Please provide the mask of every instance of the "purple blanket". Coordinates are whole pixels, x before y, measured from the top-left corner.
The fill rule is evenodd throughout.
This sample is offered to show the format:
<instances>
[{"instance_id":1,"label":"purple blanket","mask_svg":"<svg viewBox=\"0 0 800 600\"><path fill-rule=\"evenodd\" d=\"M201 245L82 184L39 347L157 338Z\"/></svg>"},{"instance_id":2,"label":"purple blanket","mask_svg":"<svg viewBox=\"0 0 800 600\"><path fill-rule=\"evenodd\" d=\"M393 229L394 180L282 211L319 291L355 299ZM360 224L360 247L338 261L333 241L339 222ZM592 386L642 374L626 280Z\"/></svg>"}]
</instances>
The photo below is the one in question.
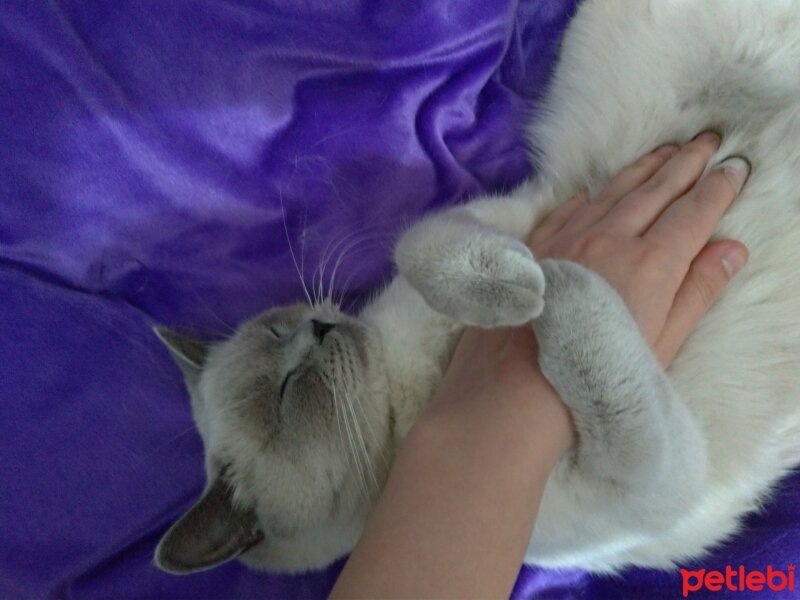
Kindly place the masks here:
<instances>
[{"instance_id":1,"label":"purple blanket","mask_svg":"<svg viewBox=\"0 0 800 600\"><path fill-rule=\"evenodd\" d=\"M156 322L220 337L257 310L302 297L293 252L307 283L330 245L348 235L351 242L332 287L353 301L385 280L391 270L389 250L395 231L428 210L483 191L509 187L529 173L520 126L525 107L543 91L563 30L575 8L575 0L430 0L425 2L297 0L144 1L4 0L0 5L0 419L0 598L324 598L343 562L323 572L290 577L256 573L234 564L186 578L164 575L151 566L152 549L165 528L193 502L203 487L202 451L179 373L148 328ZM518 598L672 598L680 595L680 576L633 570L616 579L524 568L514 592ZM765 514L750 519L748 531L703 564L781 565L800 550L796 523L800 511L793 478Z\"/></svg>"}]
</instances>

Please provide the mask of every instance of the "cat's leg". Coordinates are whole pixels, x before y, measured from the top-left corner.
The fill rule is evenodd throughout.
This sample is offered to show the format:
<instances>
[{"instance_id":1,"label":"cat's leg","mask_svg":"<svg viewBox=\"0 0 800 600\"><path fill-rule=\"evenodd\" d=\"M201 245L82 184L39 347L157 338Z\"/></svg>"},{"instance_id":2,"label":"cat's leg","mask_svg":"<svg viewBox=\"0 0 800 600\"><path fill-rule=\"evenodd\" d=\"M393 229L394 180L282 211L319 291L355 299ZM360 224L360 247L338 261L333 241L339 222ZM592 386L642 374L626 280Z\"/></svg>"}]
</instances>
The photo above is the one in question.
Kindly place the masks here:
<instances>
[{"instance_id":1,"label":"cat's leg","mask_svg":"<svg viewBox=\"0 0 800 600\"><path fill-rule=\"evenodd\" d=\"M708 473L705 440L699 424L675 391L618 293L600 275L569 261L546 259L540 262L547 282L543 312L533 323L539 347L540 368L571 410L579 440L569 463L550 481L540 516L540 539L534 535L531 546L544 552L606 547L620 550L620 543L633 543L642 536L655 535L668 529L698 503Z\"/></svg>"},{"instance_id":2,"label":"cat's leg","mask_svg":"<svg viewBox=\"0 0 800 600\"><path fill-rule=\"evenodd\" d=\"M424 298L431 307L463 324L492 327L527 323L541 312L545 278L528 247L521 241L531 229L537 216L542 210L541 192L532 184L526 184L507 196L482 199L438 213L417 223L402 237L395 250L395 256L399 271Z\"/></svg>"}]
</instances>

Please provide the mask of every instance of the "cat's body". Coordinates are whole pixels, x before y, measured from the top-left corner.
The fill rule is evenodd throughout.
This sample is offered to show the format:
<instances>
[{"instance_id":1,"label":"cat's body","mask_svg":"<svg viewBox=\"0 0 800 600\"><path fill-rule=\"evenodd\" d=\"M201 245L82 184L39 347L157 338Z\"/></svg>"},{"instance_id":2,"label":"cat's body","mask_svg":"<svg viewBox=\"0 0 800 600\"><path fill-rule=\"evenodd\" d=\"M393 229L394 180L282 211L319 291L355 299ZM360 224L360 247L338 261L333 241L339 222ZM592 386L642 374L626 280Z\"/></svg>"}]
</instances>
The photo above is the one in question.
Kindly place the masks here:
<instances>
[{"instance_id":1,"label":"cat's body","mask_svg":"<svg viewBox=\"0 0 800 600\"><path fill-rule=\"evenodd\" d=\"M204 568L240 554L252 565L289 571L325 565L351 548L387 471L386 464L436 388L463 323L483 325L533 323L542 349L541 365L577 418L579 448L558 466L548 482L526 563L610 571L632 564L665 568L702 552L735 532L742 516L754 508L786 471L800 462L800 26L800 1L588 0L568 30L552 90L531 135L539 152L537 177L508 196L482 199L426 219L406 233L396 252L400 275L355 319L330 307L275 310L245 326L232 340L209 351L174 337L168 341L186 372L208 455L209 494L215 502L237 507L242 517L224 528L201 503L168 533L159 550L158 564L175 572ZM719 234L743 241L750 250L750 261L685 345L665 378L620 300L600 278L573 265L549 261L537 265L518 242L546 212L584 186L595 191L628 162L662 143L683 143L707 127L724 134L717 161L733 153L745 156L754 164L751 179L720 225ZM272 368L253 358L266 326L278 322L286 326L271 339ZM212 544L201 530L212 525L229 539L228 551L209 554ZM332 399L332 409L308 400ZM607 389L600 403L590 393Z\"/></svg>"}]
</instances>

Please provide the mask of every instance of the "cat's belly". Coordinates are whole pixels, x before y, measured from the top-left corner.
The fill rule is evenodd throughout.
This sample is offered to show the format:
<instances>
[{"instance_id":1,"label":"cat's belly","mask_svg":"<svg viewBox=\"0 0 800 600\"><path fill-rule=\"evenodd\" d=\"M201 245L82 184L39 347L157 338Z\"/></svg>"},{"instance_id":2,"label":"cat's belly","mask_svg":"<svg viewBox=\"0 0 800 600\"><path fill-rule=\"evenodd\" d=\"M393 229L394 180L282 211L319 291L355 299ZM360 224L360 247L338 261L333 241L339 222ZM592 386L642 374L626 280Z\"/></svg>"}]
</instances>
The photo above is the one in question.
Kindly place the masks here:
<instances>
[{"instance_id":1,"label":"cat's belly","mask_svg":"<svg viewBox=\"0 0 800 600\"><path fill-rule=\"evenodd\" d=\"M711 309L684 346L669 372L674 385L707 432L711 481L701 502L683 524L676 524L673 543L676 551L704 543L696 535L708 536L717 527L721 537L735 528L735 518L745 510L756 508L757 501L781 475L800 461L800 290L800 181L787 171L769 181L754 175L751 189L746 189L720 229L720 236L741 240L751 251L748 265L729 285L720 301ZM772 156L778 165L786 156ZM663 542L657 552L664 553Z\"/></svg>"},{"instance_id":2,"label":"cat's belly","mask_svg":"<svg viewBox=\"0 0 800 600\"><path fill-rule=\"evenodd\" d=\"M777 141L761 156L748 155L755 165L765 165L762 171L756 170L737 201L722 222L715 237L741 240L751 252L748 264L729 284L725 291L686 342L668 372L673 385L702 426L708 446L709 480L693 509L656 539L633 535L609 535L608 544L578 547L549 554L540 539L534 538L525 562L553 567L581 567L601 571L614 570L628 564L666 568L682 557L696 556L735 533L742 515L757 508L784 475L800 462L800 169L790 169L786 162L787 141ZM549 510L545 502L539 516L556 524L569 517ZM632 159L626 156L616 160L624 165ZM728 137L729 144L736 144L736 134Z\"/></svg>"},{"instance_id":3,"label":"cat's belly","mask_svg":"<svg viewBox=\"0 0 800 600\"><path fill-rule=\"evenodd\" d=\"M669 370L670 378L707 435L711 479L695 509L673 527L668 536L651 542L633 540L600 556L595 566L620 566L628 562L667 567L672 559L695 554L734 531L738 520L790 468L800 462L800 70L800 30L799 3L740 2L721 11L709 1L652 3L637 1L587 2L569 29L550 101L551 111L533 129L535 142L544 150L540 176L553 184L560 199L585 186L595 190L627 163L662 143L684 142L703 129L712 128L723 133L723 144L713 163L735 153L747 157L754 167L749 181L721 223L716 237L741 240L750 250L750 260L692 334ZM564 555L549 564L570 564Z\"/></svg>"}]
</instances>

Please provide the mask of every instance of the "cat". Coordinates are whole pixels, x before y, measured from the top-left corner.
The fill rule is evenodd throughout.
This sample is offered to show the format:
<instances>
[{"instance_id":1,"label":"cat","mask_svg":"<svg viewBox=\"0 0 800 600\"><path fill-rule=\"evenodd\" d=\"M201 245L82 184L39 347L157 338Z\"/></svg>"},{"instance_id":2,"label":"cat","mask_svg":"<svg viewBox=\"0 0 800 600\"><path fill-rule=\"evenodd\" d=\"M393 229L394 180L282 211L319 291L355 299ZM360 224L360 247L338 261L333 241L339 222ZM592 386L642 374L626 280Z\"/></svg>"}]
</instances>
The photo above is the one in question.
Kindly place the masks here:
<instances>
[{"instance_id":1,"label":"cat","mask_svg":"<svg viewBox=\"0 0 800 600\"><path fill-rule=\"evenodd\" d=\"M800 1L586 0L567 29L554 79L531 130L536 176L509 194L484 197L430 216L408 229L395 248L398 276L354 317L330 302L273 308L245 323L228 340L209 345L164 328L156 330L185 374L197 426L205 444L208 485L203 496L164 536L156 550L155 563L166 571L186 574L236 558L255 568L292 572L325 566L352 550L402 440L435 391L463 326L533 325L540 347L540 365L572 412L580 442L557 466L548 481L525 562L546 567L578 567L597 572L614 572L631 565L666 569L698 556L739 531L743 516L758 507L783 476L800 461L800 100ZM666 374L656 361L619 296L599 275L568 261L535 259L521 240L555 206L583 188L595 193L622 167L659 144L684 143L704 128L718 130L724 139L711 167L732 154L748 157L754 167L748 183L721 223L717 234L744 242L751 259L696 330Z\"/></svg>"}]
</instances>

